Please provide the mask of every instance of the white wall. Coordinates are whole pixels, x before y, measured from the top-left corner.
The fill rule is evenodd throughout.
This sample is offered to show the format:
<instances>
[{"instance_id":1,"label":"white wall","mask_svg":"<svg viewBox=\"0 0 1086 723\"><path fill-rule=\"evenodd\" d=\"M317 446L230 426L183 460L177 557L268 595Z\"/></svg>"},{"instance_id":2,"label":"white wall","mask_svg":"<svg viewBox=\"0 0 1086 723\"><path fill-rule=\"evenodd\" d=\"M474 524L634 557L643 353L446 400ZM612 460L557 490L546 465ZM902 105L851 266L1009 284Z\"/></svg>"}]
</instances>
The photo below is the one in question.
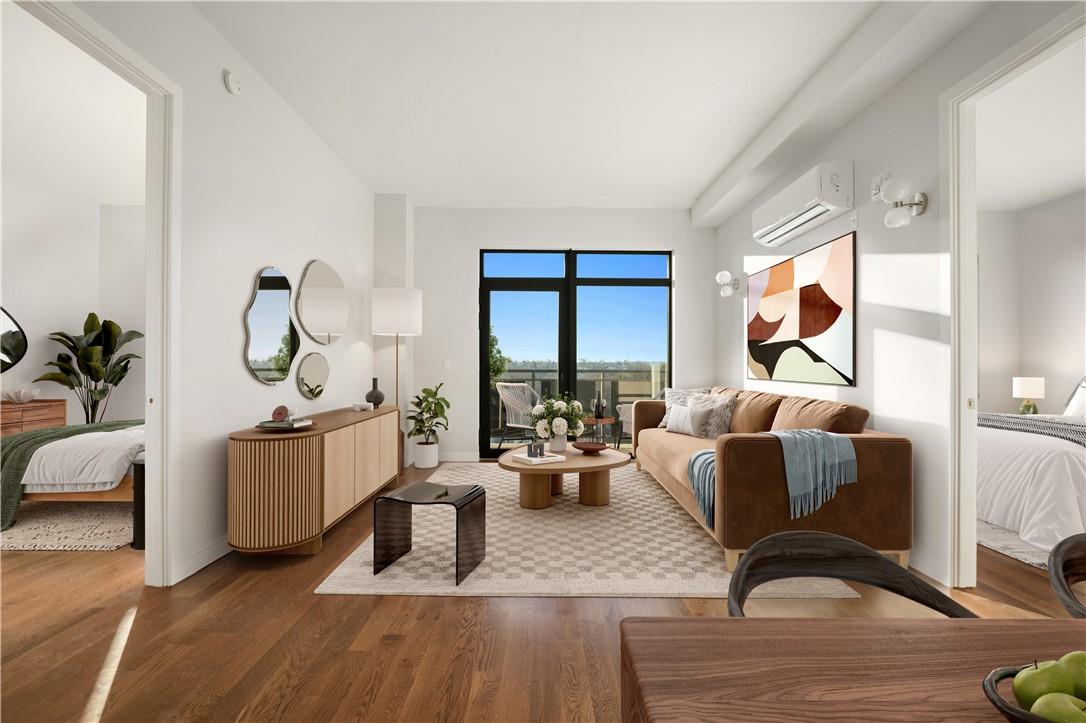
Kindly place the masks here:
<instances>
[{"instance_id":1,"label":"white wall","mask_svg":"<svg viewBox=\"0 0 1086 723\"><path fill-rule=\"evenodd\" d=\"M978 351L978 410L984 412L1009 413L1016 412L1021 403L1011 397L1011 377L1020 376L1021 344L1021 326L1020 309L1022 301L1023 274L1020 265L1020 237L1017 230L1016 215L1010 212L983 212L978 215L977 231L979 252L978 285L979 310Z\"/></svg>"},{"instance_id":2,"label":"white wall","mask_svg":"<svg viewBox=\"0 0 1086 723\"><path fill-rule=\"evenodd\" d=\"M182 88L181 331L178 348L183 356L180 445L181 495L175 519L183 522L173 551L175 568L186 575L225 552L227 434L267 418L276 404L285 403L307 413L340 407L363 397L372 368L368 297L372 282L372 193L190 3L82 3L78 6ZM263 265L277 265L295 285L306 263L316 257L335 267L350 291L351 313L348 331L332 346L320 346L304 337L290 379L271 387L254 380L243 363L243 316L255 275ZM314 350L327 355L331 371L326 394L318 400L305 400L298 391L294 374L300 357ZM244 81L242 95L228 96L221 79L223 68L231 68Z\"/></svg>"},{"instance_id":3,"label":"white wall","mask_svg":"<svg viewBox=\"0 0 1086 723\"><path fill-rule=\"evenodd\" d=\"M939 95L1067 7L1063 4L999 3L828 140L718 229L718 266L734 271L744 269L743 257L800 253L853 229L857 229L857 385L851 388L745 381L745 330L742 297L723 304L718 337L721 380L750 387L858 403L872 410L872 428L910 436L914 446L914 566L939 580L948 581L951 544L951 494L949 476L950 375L949 257L939 224L942 201L940 194ZM764 249L751 240L750 215L753 208L819 161L839 158L856 162L857 212L840 217L776 250ZM881 223L888 206L868 200L868 180L881 171L911 180L915 189L929 193L930 209L906 228L887 230Z\"/></svg>"},{"instance_id":4,"label":"white wall","mask_svg":"<svg viewBox=\"0 0 1086 723\"><path fill-rule=\"evenodd\" d=\"M1086 194L1079 193L1018 212L1020 238L1021 278L1021 360L1020 375L1046 377L1046 398L1037 402L1040 413L1060 414L1074 386L1086 373Z\"/></svg>"},{"instance_id":5,"label":"white wall","mask_svg":"<svg viewBox=\"0 0 1086 723\"><path fill-rule=\"evenodd\" d=\"M424 293L423 335L415 340L415 380L419 386L446 382L444 390L451 403L450 430L441 437L441 459L475 459L478 454L479 405L478 308L479 252L481 248L612 250L672 250L674 259L673 334L674 384L680 386L715 384L717 373L714 327L716 311L716 256L712 230L691 228L687 211L619 209L464 209L419 207L415 212L416 284ZM444 369L446 359L452 368Z\"/></svg>"},{"instance_id":6,"label":"white wall","mask_svg":"<svg viewBox=\"0 0 1086 723\"><path fill-rule=\"evenodd\" d=\"M2 304L28 334L28 355L0 379L4 389L37 387L42 397L67 399L69 424L86 421L75 394L56 383L32 381L51 369L43 365L64 350L47 336L59 330L79 333L89 311L118 322L126 329L144 330L143 270L145 255L143 240L144 162L146 98L139 92L13 3L3 3L3 143ZM134 360L128 378L114 391L103 418L111 420L143 417L143 360ZM142 353L142 340L125 347L125 351ZM138 219L135 229L124 219L125 214ZM137 292L117 295L122 288Z\"/></svg>"},{"instance_id":7,"label":"white wall","mask_svg":"<svg viewBox=\"0 0 1086 723\"><path fill-rule=\"evenodd\" d=\"M1040 413L1060 414L1073 388L1086 373L1086 194L1081 192L1018 211L980 213L978 229L980 244L980 334L979 338L980 410L995 412L1016 412L1022 401L1011 397L1012 376L1038 376L1046 378L1046 399L1036 400Z\"/></svg>"}]
</instances>

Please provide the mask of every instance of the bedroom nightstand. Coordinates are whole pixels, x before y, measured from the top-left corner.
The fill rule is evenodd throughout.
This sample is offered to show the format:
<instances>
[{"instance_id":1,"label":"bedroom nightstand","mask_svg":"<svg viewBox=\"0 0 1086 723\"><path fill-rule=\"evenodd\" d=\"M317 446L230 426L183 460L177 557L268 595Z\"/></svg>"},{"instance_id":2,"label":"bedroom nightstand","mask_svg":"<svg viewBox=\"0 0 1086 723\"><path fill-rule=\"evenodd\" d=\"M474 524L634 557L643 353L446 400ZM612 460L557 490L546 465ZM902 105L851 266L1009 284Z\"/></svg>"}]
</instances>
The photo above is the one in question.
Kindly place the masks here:
<instances>
[{"instance_id":1,"label":"bedroom nightstand","mask_svg":"<svg viewBox=\"0 0 1086 723\"><path fill-rule=\"evenodd\" d=\"M67 424L66 399L38 399L30 402L21 403L5 401L0 401L0 437L22 432L57 427L62 427Z\"/></svg>"}]
</instances>

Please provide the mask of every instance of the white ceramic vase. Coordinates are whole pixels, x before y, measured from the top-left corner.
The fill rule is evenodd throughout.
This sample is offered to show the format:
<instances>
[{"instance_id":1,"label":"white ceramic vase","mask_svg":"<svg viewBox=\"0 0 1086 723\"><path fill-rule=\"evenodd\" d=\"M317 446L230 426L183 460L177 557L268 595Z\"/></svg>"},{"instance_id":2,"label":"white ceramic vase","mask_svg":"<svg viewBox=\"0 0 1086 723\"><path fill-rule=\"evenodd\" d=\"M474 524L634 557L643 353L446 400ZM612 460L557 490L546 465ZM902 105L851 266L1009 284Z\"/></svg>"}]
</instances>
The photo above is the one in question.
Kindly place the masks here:
<instances>
[{"instance_id":1,"label":"white ceramic vase","mask_svg":"<svg viewBox=\"0 0 1086 723\"><path fill-rule=\"evenodd\" d=\"M549 442L549 449L551 452L560 453L565 452L567 448L567 439L566 435L559 435L551 438Z\"/></svg>"},{"instance_id":2,"label":"white ceramic vase","mask_svg":"<svg viewBox=\"0 0 1086 723\"><path fill-rule=\"evenodd\" d=\"M439 454L439 443L427 444L415 443L415 459L414 463L416 468L425 469L433 468L438 466Z\"/></svg>"}]
</instances>

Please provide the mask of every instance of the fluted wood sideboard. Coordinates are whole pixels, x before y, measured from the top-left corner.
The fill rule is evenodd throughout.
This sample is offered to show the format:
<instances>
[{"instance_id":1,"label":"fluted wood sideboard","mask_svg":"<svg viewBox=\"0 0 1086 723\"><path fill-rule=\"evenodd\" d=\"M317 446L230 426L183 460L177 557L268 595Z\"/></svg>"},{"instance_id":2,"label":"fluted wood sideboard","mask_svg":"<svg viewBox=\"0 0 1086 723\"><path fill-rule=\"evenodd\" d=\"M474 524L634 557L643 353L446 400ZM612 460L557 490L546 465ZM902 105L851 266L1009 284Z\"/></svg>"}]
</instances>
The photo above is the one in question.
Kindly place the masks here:
<instances>
[{"instance_id":1,"label":"fluted wood sideboard","mask_svg":"<svg viewBox=\"0 0 1086 723\"><path fill-rule=\"evenodd\" d=\"M344 409L313 415L314 427L305 431L286 433L265 432L251 428L230 434L228 462L228 542L234 549L245 552L274 552L282 554L314 554L320 551L323 533L396 477L399 467L399 411L394 405L367 412Z\"/></svg>"}]
</instances>

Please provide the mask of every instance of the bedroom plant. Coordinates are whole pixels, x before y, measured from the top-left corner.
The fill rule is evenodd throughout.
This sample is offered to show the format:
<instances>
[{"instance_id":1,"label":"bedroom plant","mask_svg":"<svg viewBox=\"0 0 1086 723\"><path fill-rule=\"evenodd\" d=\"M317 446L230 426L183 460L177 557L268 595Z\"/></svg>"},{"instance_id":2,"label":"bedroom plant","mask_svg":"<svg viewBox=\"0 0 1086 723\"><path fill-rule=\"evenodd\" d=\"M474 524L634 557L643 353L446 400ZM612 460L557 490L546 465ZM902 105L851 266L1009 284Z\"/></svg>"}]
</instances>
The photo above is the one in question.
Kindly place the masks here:
<instances>
[{"instance_id":1,"label":"bedroom plant","mask_svg":"<svg viewBox=\"0 0 1086 723\"><path fill-rule=\"evenodd\" d=\"M554 452L565 452L567 436L577 437L584 433L585 427L583 421L586 415L582 404L567 393L556 397L548 397L535 406L529 418L529 422L534 428L536 435L543 439L550 439L549 449Z\"/></svg>"},{"instance_id":2,"label":"bedroom plant","mask_svg":"<svg viewBox=\"0 0 1086 723\"><path fill-rule=\"evenodd\" d=\"M415 468L432 468L437 466L439 455L439 441L438 430L448 430L447 411L451 406L448 400L439 394L444 383L439 383L436 387L423 389L411 402L412 409L407 419L412 425L406 435L411 438L421 438L415 445Z\"/></svg>"},{"instance_id":3,"label":"bedroom plant","mask_svg":"<svg viewBox=\"0 0 1086 723\"><path fill-rule=\"evenodd\" d=\"M83 408L86 424L95 423L104 419L112 391L127 377L132 359L142 358L134 353L119 353L124 346L131 342L144 337L143 333L133 330L125 331L116 323L110 320L100 321L98 315L91 311L86 318L81 335L60 331L50 334L49 338L63 346L68 352L58 354L56 360L44 364L59 370L41 375L33 381L49 381L57 383L73 391Z\"/></svg>"}]
</instances>

